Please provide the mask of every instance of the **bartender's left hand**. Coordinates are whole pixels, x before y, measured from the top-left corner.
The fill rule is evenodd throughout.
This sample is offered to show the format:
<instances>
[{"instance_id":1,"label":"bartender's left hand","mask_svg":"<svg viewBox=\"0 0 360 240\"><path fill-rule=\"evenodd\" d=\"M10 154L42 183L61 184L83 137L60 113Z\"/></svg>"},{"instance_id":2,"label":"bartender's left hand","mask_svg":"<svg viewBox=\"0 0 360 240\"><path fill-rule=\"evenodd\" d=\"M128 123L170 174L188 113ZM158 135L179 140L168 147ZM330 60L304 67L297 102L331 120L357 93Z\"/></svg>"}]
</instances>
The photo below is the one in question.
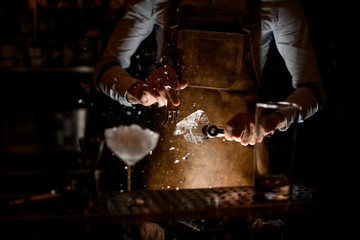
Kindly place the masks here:
<instances>
[{"instance_id":1,"label":"bartender's left hand","mask_svg":"<svg viewBox=\"0 0 360 240\"><path fill-rule=\"evenodd\" d=\"M186 81L182 78L181 85L175 71L171 64L166 64L162 66L153 70L144 83L142 80L136 83L128 89L127 94L127 98L129 102L134 103L138 103L147 106L157 103L159 107L165 106L169 104L176 106L180 104L180 102L177 91L184 89L187 85Z\"/></svg>"},{"instance_id":2,"label":"bartender's left hand","mask_svg":"<svg viewBox=\"0 0 360 240\"><path fill-rule=\"evenodd\" d=\"M272 113L266 116L267 120L265 121L267 124L266 126L260 125L260 129L258 139L256 139L255 117L253 114L237 113L228 121L225 127L224 134L226 140L233 141L233 140L239 142L245 146L249 145L253 145L257 142L262 142L264 136L269 134L273 134L276 129L281 128L286 126L286 120L284 116L278 113Z\"/></svg>"}]
</instances>

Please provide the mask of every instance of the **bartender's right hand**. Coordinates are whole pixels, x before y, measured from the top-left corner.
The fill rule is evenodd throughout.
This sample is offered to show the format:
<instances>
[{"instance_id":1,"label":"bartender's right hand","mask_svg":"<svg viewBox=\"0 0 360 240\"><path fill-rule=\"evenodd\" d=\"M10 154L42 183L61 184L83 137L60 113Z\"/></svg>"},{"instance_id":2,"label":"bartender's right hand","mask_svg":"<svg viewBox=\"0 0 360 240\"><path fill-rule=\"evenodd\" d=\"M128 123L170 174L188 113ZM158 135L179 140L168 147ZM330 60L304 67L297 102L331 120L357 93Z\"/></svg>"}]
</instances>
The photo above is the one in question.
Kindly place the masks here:
<instances>
[{"instance_id":1,"label":"bartender's right hand","mask_svg":"<svg viewBox=\"0 0 360 240\"><path fill-rule=\"evenodd\" d=\"M136 103L140 104L144 106L149 106L157 102L159 107L165 106L169 103L177 107L180 103L177 91L184 89L187 85L186 81L182 79L181 84L180 84L175 72L174 68L170 64L166 64L158 68L154 69L151 73L147 78L145 82L141 81L137 82L128 89L127 94L127 100L131 103Z\"/></svg>"},{"instance_id":2,"label":"bartender's right hand","mask_svg":"<svg viewBox=\"0 0 360 240\"><path fill-rule=\"evenodd\" d=\"M231 141L235 141L239 142L244 146L253 145L257 142L261 142L265 136L270 135L268 134L273 134L276 129L282 128L286 126L286 120L285 116L279 113L273 112L264 117L268 120L263 121L267 123L264 125L259 125L259 132L257 137L255 133L256 129L255 124L255 117L253 114L239 113L235 114L227 123L225 127L224 134L225 139Z\"/></svg>"}]
</instances>

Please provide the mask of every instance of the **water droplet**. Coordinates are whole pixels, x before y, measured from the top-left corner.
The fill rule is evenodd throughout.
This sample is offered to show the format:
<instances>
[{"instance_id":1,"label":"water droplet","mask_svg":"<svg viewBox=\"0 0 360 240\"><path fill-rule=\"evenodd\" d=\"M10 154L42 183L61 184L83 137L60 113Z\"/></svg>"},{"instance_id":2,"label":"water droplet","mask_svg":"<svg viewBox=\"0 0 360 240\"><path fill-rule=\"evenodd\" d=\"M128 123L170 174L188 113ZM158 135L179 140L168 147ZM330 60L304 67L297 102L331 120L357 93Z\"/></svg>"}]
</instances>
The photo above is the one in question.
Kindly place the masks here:
<instances>
[{"instance_id":1,"label":"water droplet","mask_svg":"<svg viewBox=\"0 0 360 240\"><path fill-rule=\"evenodd\" d=\"M174 135L181 135L182 133L182 131L178 129L176 131L175 129Z\"/></svg>"},{"instance_id":2,"label":"water droplet","mask_svg":"<svg viewBox=\"0 0 360 240\"><path fill-rule=\"evenodd\" d=\"M186 153L188 154L182 158L183 161L187 161L190 155L190 153Z\"/></svg>"}]
</instances>

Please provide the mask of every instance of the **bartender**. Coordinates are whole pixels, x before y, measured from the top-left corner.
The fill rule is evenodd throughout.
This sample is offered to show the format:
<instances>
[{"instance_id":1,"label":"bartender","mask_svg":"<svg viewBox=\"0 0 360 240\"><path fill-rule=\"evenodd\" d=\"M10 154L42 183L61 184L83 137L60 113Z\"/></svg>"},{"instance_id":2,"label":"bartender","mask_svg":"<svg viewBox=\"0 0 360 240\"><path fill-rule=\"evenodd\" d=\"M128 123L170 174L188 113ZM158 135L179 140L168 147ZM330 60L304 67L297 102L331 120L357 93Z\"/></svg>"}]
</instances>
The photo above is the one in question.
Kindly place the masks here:
<instances>
[{"instance_id":1,"label":"bartender","mask_svg":"<svg viewBox=\"0 0 360 240\"><path fill-rule=\"evenodd\" d=\"M274 38L276 47L283 59L290 74L294 91L283 100L301 105L300 122L314 115L323 106L326 94L319 72L316 59L309 36L307 23L298 0L228 1L187 0L179 1L153 0L131 0L122 19L118 22L94 71L94 83L99 93L103 94L111 104L116 103L122 110L118 123L128 123L142 118L146 125L161 133L162 141L152 155L146 171L146 188L151 189L168 189L214 187L247 185L252 170L244 168L252 157L252 153L246 145L255 143L253 136L254 119L252 106L259 98L262 69L266 62L271 42ZM205 110L212 122L225 126L225 141L218 139L207 142L200 146L186 142L173 136L174 126L167 123L162 114L170 106L179 108L179 118L184 117L199 109ZM193 9L199 9L200 13L207 13L220 17L222 12L234 14L245 22L226 22L226 16L218 18L225 21L217 25L209 19L208 25L198 25L194 28L186 17ZM291 126L293 116L283 116L276 114L274 129L286 130ZM242 26L234 32L227 26ZM170 57L173 50L177 53L175 58ZM171 41L169 36L176 36L174 42ZM194 18L202 16L192 14Z\"/></svg>"},{"instance_id":2,"label":"bartender","mask_svg":"<svg viewBox=\"0 0 360 240\"><path fill-rule=\"evenodd\" d=\"M111 98L126 106L132 106L136 104L147 106L157 103L158 107L162 107L168 104L176 105L180 104L176 91L185 88L187 83L183 78L181 86L171 65L166 65L159 69L155 69L148 77L145 82L133 77L126 71L131 65L130 59L142 41L146 39L155 27L158 44L157 59L161 58L161 50L163 38L163 20L167 1L128 1L133 4L129 6L127 14L119 22L98 65L94 75L96 80L96 86L103 92ZM293 86L297 89L285 100L297 104L302 107L300 121L314 115L324 103L325 93L308 33L308 29L305 17L298 1L292 1L262 0L260 6L262 19L261 26L261 63L263 68L267 60L267 55L272 38L275 38L276 45L292 77ZM227 140L234 140L246 145L251 142L246 133L240 137L237 133L242 131L233 128L236 124L238 128L245 129L236 123L249 116L236 114L226 127L225 136ZM291 116L286 119L279 119L279 125L288 127L291 123ZM163 72L170 72L166 77Z\"/></svg>"},{"instance_id":3,"label":"bartender","mask_svg":"<svg viewBox=\"0 0 360 240\"><path fill-rule=\"evenodd\" d=\"M135 120L143 117L142 122L164 136L158 148L158 154L154 151L152 165L148 169L151 173L149 186L154 189L220 186L233 185L246 185L247 172L243 177L233 177L231 170L236 175L243 170L243 159L253 157L248 149L239 147L229 142L239 142L243 145L254 144L254 117L251 108L259 98L255 97L261 88L261 71L266 62L271 41L275 40L276 47L283 58L292 80L292 85L295 90L283 100L301 105L300 122L313 115L321 108L325 100L325 92L308 32L307 22L298 1L282 0L242 1L172 1L172 5L167 1L136 0L130 1L124 16L117 24L99 61L94 72L94 83L98 90L122 108L124 112L116 117L122 121L128 117ZM158 116L162 117L161 110L167 106L180 106L180 117L184 117L199 109L204 110L209 116L210 121L225 126L225 139L230 141L215 143L205 143L212 146L192 146L172 137L173 127L164 123L159 124ZM226 33L227 29L221 29L198 31L202 26L190 30L177 19L176 25L171 25L175 15L181 15L181 9L192 9L229 9L247 14L247 21L239 24L245 27L243 32ZM196 169L202 169L205 175L228 173L223 183L197 175L197 170L187 171L189 175L164 177L163 172L178 172L182 169ZM187 165L195 164L197 166L182 166L174 168L173 164L163 164L183 159L184 157L209 159L209 170L202 167L203 163L188 162ZM293 116L284 116L274 114L274 129L286 130L291 125ZM173 58L161 64L163 59L169 59L169 50L174 44L185 54L176 56L177 62ZM176 42L169 42L169 28L176 30ZM209 62L209 58L215 60L228 57L228 62ZM230 159L239 165L233 166L223 159ZM236 26L234 23L226 22L222 25ZM179 151L169 152L170 147ZM212 171L214 167L224 170ZM148 44L150 36L154 41ZM245 156L238 159L234 155ZM200 48L198 43L204 43ZM214 51L214 56L208 55ZM184 70L184 55L186 66ZM181 21L187 21L185 17Z\"/></svg>"}]
</instances>

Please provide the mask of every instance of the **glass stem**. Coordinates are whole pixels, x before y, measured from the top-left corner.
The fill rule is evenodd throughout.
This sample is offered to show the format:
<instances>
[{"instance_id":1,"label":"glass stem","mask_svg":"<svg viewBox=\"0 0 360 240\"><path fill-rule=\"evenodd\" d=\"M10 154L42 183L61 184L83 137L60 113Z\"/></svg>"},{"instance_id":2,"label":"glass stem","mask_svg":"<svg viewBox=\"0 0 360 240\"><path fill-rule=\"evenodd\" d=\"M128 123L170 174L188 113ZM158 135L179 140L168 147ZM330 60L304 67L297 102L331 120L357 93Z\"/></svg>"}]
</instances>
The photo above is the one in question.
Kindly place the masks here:
<instances>
[{"instance_id":1,"label":"glass stem","mask_svg":"<svg viewBox=\"0 0 360 240\"><path fill-rule=\"evenodd\" d=\"M127 167L127 192L130 192L131 190L131 167L129 164Z\"/></svg>"}]
</instances>

